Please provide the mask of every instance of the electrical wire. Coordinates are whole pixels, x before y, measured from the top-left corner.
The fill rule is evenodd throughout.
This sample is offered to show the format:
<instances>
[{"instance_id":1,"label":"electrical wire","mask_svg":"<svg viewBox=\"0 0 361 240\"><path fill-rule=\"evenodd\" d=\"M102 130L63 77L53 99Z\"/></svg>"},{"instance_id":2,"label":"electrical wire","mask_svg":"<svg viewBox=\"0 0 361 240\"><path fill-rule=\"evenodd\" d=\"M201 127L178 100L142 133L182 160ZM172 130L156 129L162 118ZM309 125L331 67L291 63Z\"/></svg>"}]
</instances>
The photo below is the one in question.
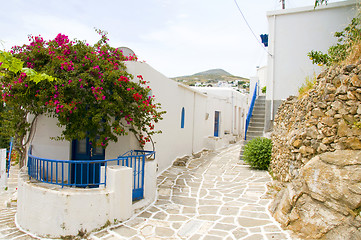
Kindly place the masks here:
<instances>
[{"instance_id":1,"label":"electrical wire","mask_svg":"<svg viewBox=\"0 0 361 240\"><path fill-rule=\"evenodd\" d=\"M246 24L250 30L257 41L266 52L271 56L272 56L264 46L257 36L256 35L249 24L244 15L238 4L236 0L234 0L235 3L240 13Z\"/></svg>"}]
</instances>

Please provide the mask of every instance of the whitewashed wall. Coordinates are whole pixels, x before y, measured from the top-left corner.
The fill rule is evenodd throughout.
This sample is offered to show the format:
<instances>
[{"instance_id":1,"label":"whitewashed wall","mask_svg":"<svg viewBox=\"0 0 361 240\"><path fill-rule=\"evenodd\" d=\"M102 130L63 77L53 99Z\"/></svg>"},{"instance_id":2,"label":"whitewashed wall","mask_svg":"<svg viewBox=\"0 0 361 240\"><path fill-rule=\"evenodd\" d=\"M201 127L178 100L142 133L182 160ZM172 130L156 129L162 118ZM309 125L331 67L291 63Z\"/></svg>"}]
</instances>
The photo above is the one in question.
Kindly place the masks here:
<instances>
[{"instance_id":1,"label":"whitewashed wall","mask_svg":"<svg viewBox=\"0 0 361 240\"><path fill-rule=\"evenodd\" d=\"M6 164L6 149L0 149L0 191L4 189L7 185L7 181Z\"/></svg>"},{"instance_id":2,"label":"whitewashed wall","mask_svg":"<svg viewBox=\"0 0 361 240\"><path fill-rule=\"evenodd\" d=\"M209 143L209 139L213 137L214 133L214 111L221 111L220 134L218 140L226 140L221 144L212 148L221 147L229 143L230 137L244 133L241 129L243 127L241 113L239 108L246 109L247 102L246 95L230 89L216 88L191 88L178 83L168 78L154 69L146 63L136 62L126 62L128 72L135 76L142 75L145 80L149 81L157 102L161 102L163 110L167 111L163 120L156 125L156 129L163 130L162 134L154 136L154 140L156 143L156 158L158 165L159 173L169 167L176 158L198 152L204 149L212 147ZM181 113L183 106L185 109L185 127L181 129ZM145 147L151 149L150 144ZM238 112L236 114L234 108Z\"/></svg>"},{"instance_id":3,"label":"whitewashed wall","mask_svg":"<svg viewBox=\"0 0 361 240\"><path fill-rule=\"evenodd\" d=\"M16 218L16 224L25 230L42 237L60 238L61 236L74 235L78 235L79 231L88 232L104 227L105 224L112 223L129 219L133 215L132 206L132 169L127 167L117 166L109 167L107 178L107 184L106 188L91 189L73 188L63 188L57 186L39 183L35 184L30 181L24 168L19 174L18 191L18 202Z\"/></svg>"},{"instance_id":4,"label":"whitewashed wall","mask_svg":"<svg viewBox=\"0 0 361 240\"><path fill-rule=\"evenodd\" d=\"M267 94L266 92L267 107L267 115L268 121L273 118L281 101L291 95L297 95L298 89L305 81L306 77L311 76L320 72L321 68L313 64L306 54L312 50L318 50L326 52L329 47L336 43L337 39L333 36L336 31L342 31L350 22L357 12L355 2L355 0L350 0L319 6L315 10L313 6L291 9L272 11L267 13L269 25L269 44L268 51L273 55L268 57Z\"/></svg>"}]
</instances>

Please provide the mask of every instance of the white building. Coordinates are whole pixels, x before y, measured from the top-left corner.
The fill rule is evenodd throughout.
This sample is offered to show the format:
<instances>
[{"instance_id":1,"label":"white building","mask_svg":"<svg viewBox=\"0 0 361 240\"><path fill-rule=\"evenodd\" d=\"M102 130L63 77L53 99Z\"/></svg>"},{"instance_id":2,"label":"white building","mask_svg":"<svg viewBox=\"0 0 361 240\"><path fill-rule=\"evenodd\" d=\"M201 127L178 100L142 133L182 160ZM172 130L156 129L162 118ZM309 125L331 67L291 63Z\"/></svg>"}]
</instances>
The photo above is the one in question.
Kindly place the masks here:
<instances>
[{"instance_id":1,"label":"white building","mask_svg":"<svg viewBox=\"0 0 361 240\"><path fill-rule=\"evenodd\" d=\"M60 165L32 163L32 168L36 165L36 173L41 175L40 180L46 183L40 183L30 179L26 172L22 171L19 181L17 222L22 228L38 235L56 237L68 235L77 235L79 230L84 230L88 232L101 227L108 222L121 221L131 217L133 210L147 205L154 201L156 193L156 177L178 158L200 152L205 149L218 149L243 136L245 118L247 107L247 96L231 89L197 88L191 88L169 79L145 63L137 62L126 62L127 71L134 76L141 75L148 81L156 98L166 112L163 120L156 125L156 130L162 130L162 134L154 136L156 156L154 160L145 161L144 199L132 204L132 188L139 180L133 179L132 168L108 166L105 173L106 164L90 170L99 172L99 180L105 179L107 184L99 188L73 188L58 186L56 180L67 179L66 183L76 181L76 164ZM57 120L42 116L37 120L36 131L30 144L32 148L32 155L38 158L52 159L69 161L78 149L69 141L54 141L49 138L60 135L61 129L56 126ZM111 143L105 150L104 159L114 159L131 149L138 149L138 143L133 135L119 137L118 143ZM145 150L153 150L150 144L145 146ZM81 167L82 171L89 171L89 165L88 168ZM87 176L92 176L90 171ZM49 184L49 179L54 184Z\"/></svg>"},{"instance_id":2,"label":"white building","mask_svg":"<svg viewBox=\"0 0 361 240\"><path fill-rule=\"evenodd\" d=\"M281 102L291 95L297 95L299 87L305 82L306 77L312 77L314 73L318 74L321 68L313 64L306 54L312 50L316 50L326 52L329 47L335 44L337 40L334 36L334 32L341 31L350 23L352 18L356 16L357 9L355 0L348 0L320 6L315 9L313 6L290 9L272 11L267 13L269 25L269 45L268 50L271 55L268 56L267 90L266 97L266 124L265 129L269 130L272 124L274 117Z\"/></svg>"}]
</instances>

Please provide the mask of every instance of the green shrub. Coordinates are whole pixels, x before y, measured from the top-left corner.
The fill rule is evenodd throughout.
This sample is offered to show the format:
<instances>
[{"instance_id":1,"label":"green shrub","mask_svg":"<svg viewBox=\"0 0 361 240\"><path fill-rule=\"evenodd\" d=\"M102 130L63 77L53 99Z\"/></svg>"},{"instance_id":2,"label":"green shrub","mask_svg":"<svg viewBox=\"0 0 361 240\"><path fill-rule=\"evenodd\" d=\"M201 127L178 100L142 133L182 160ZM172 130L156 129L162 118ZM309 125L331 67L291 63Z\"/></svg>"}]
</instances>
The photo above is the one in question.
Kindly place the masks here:
<instances>
[{"instance_id":1,"label":"green shrub","mask_svg":"<svg viewBox=\"0 0 361 240\"><path fill-rule=\"evenodd\" d=\"M265 138L260 138L260 137L250 141L244 146L244 150L243 157L245 162L249 164L253 168L263 170L267 170L269 166L271 157L272 143L271 139Z\"/></svg>"}]
</instances>

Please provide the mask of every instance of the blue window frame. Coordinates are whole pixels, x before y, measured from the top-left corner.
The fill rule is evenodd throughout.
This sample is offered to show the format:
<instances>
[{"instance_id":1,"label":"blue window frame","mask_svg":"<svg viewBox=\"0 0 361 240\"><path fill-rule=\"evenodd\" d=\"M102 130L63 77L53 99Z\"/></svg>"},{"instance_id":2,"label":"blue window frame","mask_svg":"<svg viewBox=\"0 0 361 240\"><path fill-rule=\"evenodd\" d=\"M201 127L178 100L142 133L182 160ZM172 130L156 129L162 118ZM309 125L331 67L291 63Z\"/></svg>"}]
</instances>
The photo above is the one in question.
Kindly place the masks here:
<instances>
[{"instance_id":1,"label":"blue window frame","mask_svg":"<svg viewBox=\"0 0 361 240\"><path fill-rule=\"evenodd\" d=\"M181 114L181 128L184 128L185 122L185 110L183 106Z\"/></svg>"}]
</instances>

